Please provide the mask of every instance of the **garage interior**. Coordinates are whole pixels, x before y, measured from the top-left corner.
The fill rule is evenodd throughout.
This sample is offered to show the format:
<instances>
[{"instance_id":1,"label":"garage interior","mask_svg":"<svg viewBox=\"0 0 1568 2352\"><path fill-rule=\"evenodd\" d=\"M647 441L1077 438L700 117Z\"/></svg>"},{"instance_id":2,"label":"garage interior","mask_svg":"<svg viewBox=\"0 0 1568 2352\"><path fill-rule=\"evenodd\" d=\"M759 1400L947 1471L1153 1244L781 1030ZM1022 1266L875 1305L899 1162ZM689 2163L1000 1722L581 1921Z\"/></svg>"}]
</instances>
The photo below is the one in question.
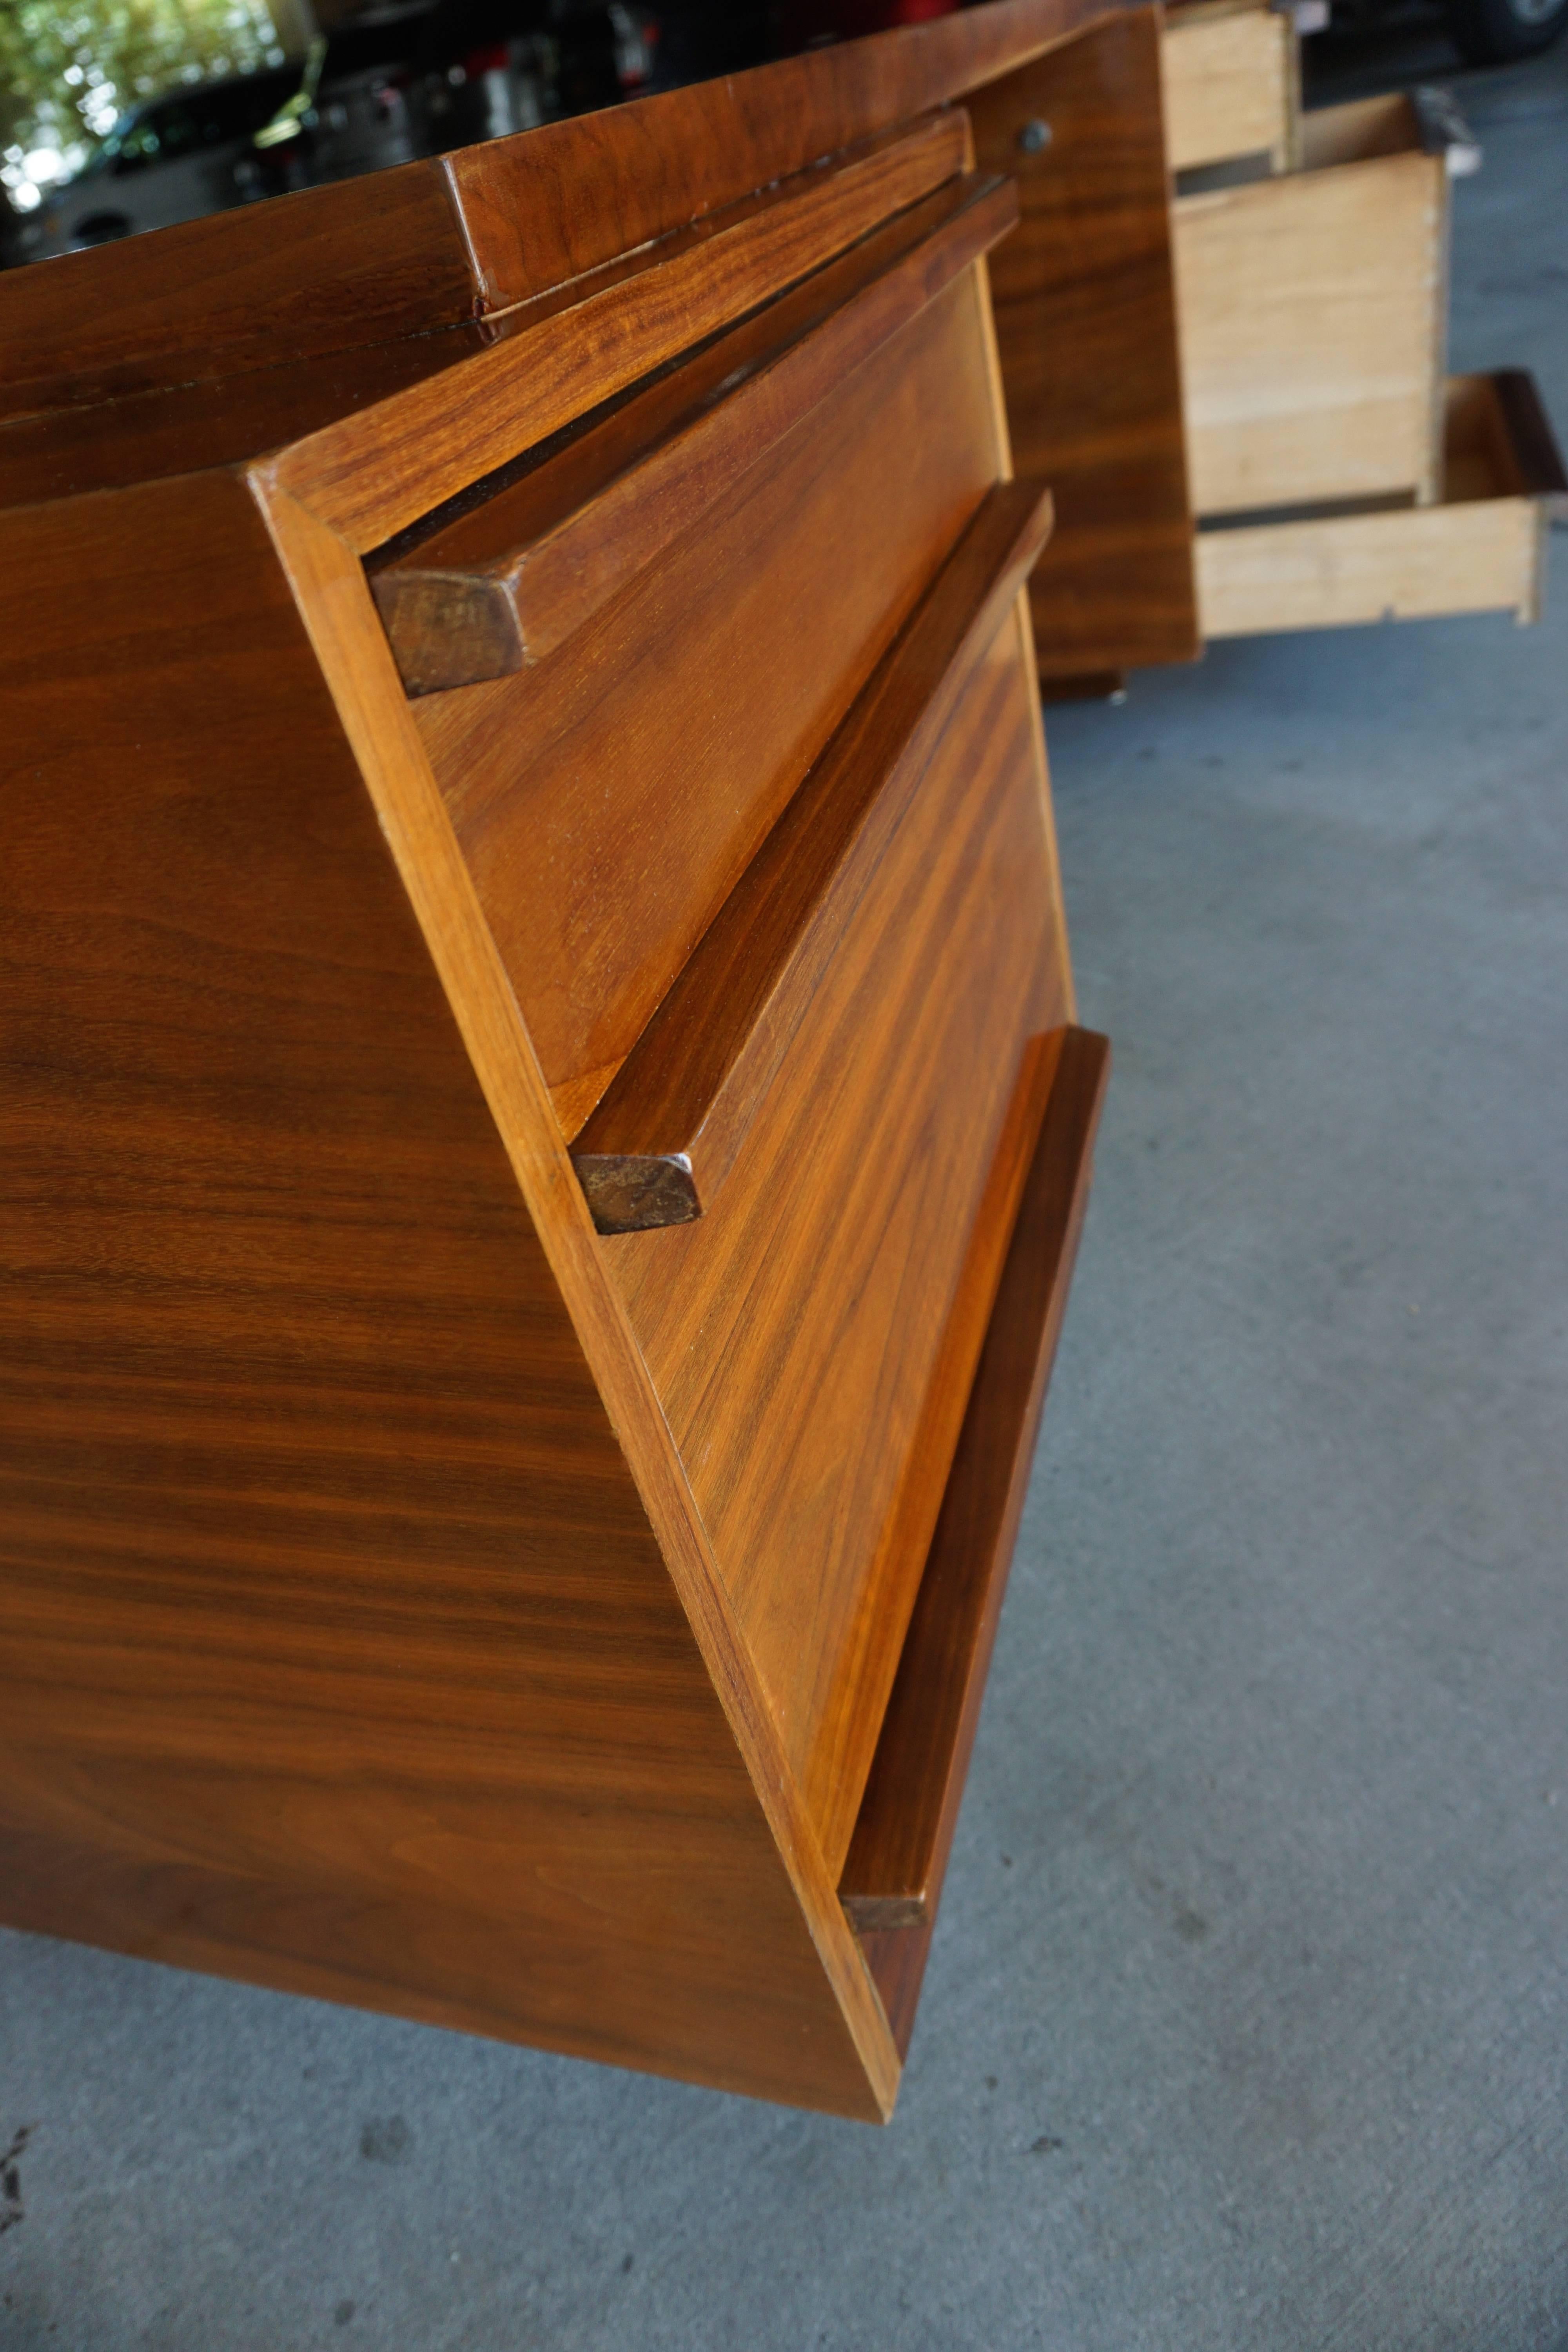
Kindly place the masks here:
<instances>
[{"instance_id":1,"label":"garage interior","mask_svg":"<svg viewBox=\"0 0 1568 2352\"><path fill-rule=\"evenodd\" d=\"M1568 2337L1568 1098L1563 1038L1568 988L1568 592L1555 578L1536 629L1498 615L1224 641L1194 667L1133 674L1125 701L1053 707L1047 726L1082 1021L1116 1040L1092 1201L898 2121L885 2133L0 1931L0 2144L16 2184L0 2252L0 2343L146 2352L363 2344L447 2352L508 2347L996 2348L1562 2352ZM1455 188L1449 363L1457 373L1516 357L1568 420L1568 47L1459 81L1486 164ZM1433 72L1418 32L1391 44L1374 86Z\"/></svg>"}]
</instances>

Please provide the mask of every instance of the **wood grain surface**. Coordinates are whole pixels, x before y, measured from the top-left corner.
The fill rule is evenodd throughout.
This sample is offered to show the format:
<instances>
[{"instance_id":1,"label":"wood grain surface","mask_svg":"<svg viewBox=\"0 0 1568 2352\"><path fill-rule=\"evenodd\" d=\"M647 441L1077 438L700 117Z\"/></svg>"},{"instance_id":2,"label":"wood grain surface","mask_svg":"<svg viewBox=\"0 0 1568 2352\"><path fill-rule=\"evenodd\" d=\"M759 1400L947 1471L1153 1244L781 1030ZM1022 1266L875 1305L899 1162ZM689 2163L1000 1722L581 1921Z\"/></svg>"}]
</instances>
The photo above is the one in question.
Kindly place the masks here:
<instances>
[{"instance_id":1,"label":"wood grain surface","mask_svg":"<svg viewBox=\"0 0 1568 2352\"><path fill-rule=\"evenodd\" d=\"M398 667L410 691L433 691L506 674L541 660L681 534L778 443L801 426L843 380L1016 222L1016 200L1009 183L966 173L908 209L844 256L652 382L542 464L535 453L454 501L450 520L418 525L366 562Z\"/></svg>"},{"instance_id":2,"label":"wood grain surface","mask_svg":"<svg viewBox=\"0 0 1568 2352\"><path fill-rule=\"evenodd\" d=\"M991 5L821 50L462 152L447 160L486 308L521 299L797 169L802 161L841 152L875 132L950 102L1117 10L1112 0L991 0Z\"/></svg>"},{"instance_id":3,"label":"wood grain surface","mask_svg":"<svg viewBox=\"0 0 1568 2352\"><path fill-rule=\"evenodd\" d=\"M967 123L951 111L877 137L624 255L577 279L485 318L486 349L465 365L459 400L443 378L416 383L380 404L373 439L353 414L293 445L276 460L271 479L365 552L488 473L789 287L959 172L967 159Z\"/></svg>"},{"instance_id":4,"label":"wood grain surface","mask_svg":"<svg viewBox=\"0 0 1568 2352\"><path fill-rule=\"evenodd\" d=\"M1005 0L962 17L138 245L112 305L101 254L0 285L0 678L9 711L0 812L0 1917L22 1926L870 2119L890 2113L900 2065L887 2005L837 1891L970 1394L1072 994L1022 569L1038 534L1010 474L984 255L1010 204L975 183L966 119L930 110L1089 20L1078 0ZM721 1194L695 1224L598 1234L568 1147L633 1053L666 1084L656 1026L706 974L735 1108ZM532 667L409 701L367 574L501 530L487 561L545 549ZM960 541L960 573L1002 517L1009 544L902 635ZM721 911L762 889L742 957Z\"/></svg>"},{"instance_id":5,"label":"wood grain surface","mask_svg":"<svg viewBox=\"0 0 1568 2352\"><path fill-rule=\"evenodd\" d=\"M1045 543L1050 524L1050 495L1033 484L997 485L976 514L931 587L715 919L574 1145L573 1159L601 1233L628 1232L688 1222L710 1206L801 1022L813 1005L822 975L906 814L907 803L977 665Z\"/></svg>"},{"instance_id":6,"label":"wood grain surface","mask_svg":"<svg viewBox=\"0 0 1568 2352\"><path fill-rule=\"evenodd\" d=\"M861 2070L855 2112L890 2114L898 2082L897 2055L861 1951L837 1900L834 1880L786 1761L778 1726L761 1691L677 1447L575 1181L536 1056L391 658L361 565L348 546L292 500L253 484L386 844L465 1043L531 1218L574 1325L802 1915ZM732 2059L750 2064L743 2011L731 2013L724 2036Z\"/></svg>"},{"instance_id":7,"label":"wood grain surface","mask_svg":"<svg viewBox=\"0 0 1568 2352\"><path fill-rule=\"evenodd\" d=\"M1301 167L1313 171L1426 149L1426 135L1422 117L1407 93L1394 91L1316 110L1303 119L1300 137Z\"/></svg>"},{"instance_id":8,"label":"wood grain surface","mask_svg":"<svg viewBox=\"0 0 1568 2352\"><path fill-rule=\"evenodd\" d=\"M839 1888L851 1921L862 1933L932 1926L962 1797L1043 1405L1087 1202L1094 1139L1109 1071L1109 1043L1093 1033L1071 1027L1058 1040L1047 1106L939 1517Z\"/></svg>"},{"instance_id":9,"label":"wood grain surface","mask_svg":"<svg viewBox=\"0 0 1568 2352\"><path fill-rule=\"evenodd\" d=\"M113 396L295 362L462 323L475 315L472 268L449 195L435 165L418 164L233 210L0 275L0 417L97 404Z\"/></svg>"},{"instance_id":10,"label":"wood grain surface","mask_svg":"<svg viewBox=\"0 0 1568 2352\"><path fill-rule=\"evenodd\" d=\"M825 157L940 106L1116 10L1119 0L999 0L983 8L574 119L433 161L285 197L8 273L0 281L0 417L176 383L443 329L549 290Z\"/></svg>"},{"instance_id":11,"label":"wood grain surface","mask_svg":"<svg viewBox=\"0 0 1568 2352\"><path fill-rule=\"evenodd\" d=\"M1178 199L1174 232L1194 509L1205 516L1408 490L1426 502L1438 495L1441 466L1440 398L1447 281L1447 184L1443 160L1411 149Z\"/></svg>"},{"instance_id":12,"label":"wood grain surface","mask_svg":"<svg viewBox=\"0 0 1568 2352\"><path fill-rule=\"evenodd\" d=\"M568 1135L575 1134L995 477L997 454L971 269L851 375L828 400L551 657L531 671L419 701L412 708Z\"/></svg>"},{"instance_id":13,"label":"wood grain surface","mask_svg":"<svg viewBox=\"0 0 1568 2352\"><path fill-rule=\"evenodd\" d=\"M1218 10L1183 9L1167 17L1162 44L1168 168L1176 174L1228 159L1265 153L1273 171L1284 171L1296 161L1299 96L1298 37L1289 13L1257 4Z\"/></svg>"},{"instance_id":14,"label":"wood grain surface","mask_svg":"<svg viewBox=\"0 0 1568 2352\"><path fill-rule=\"evenodd\" d=\"M946 1343L956 1315L978 1349L984 1318L968 1324L960 1296L973 1234L1030 1039L1064 1020L1063 942L1048 919L1048 861L1033 704L1016 633L1005 624L975 672L836 954L824 965L809 1022L797 1030L709 1214L696 1223L601 1244L691 1481L714 1557L829 1867L836 1872L849 1834L937 1507L974 1358Z\"/></svg>"},{"instance_id":15,"label":"wood grain surface","mask_svg":"<svg viewBox=\"0 0 1568 2352\"><path fill-rule=\"evenodd\" d=\"M0 1327L0 1913L9 1923L450 2023L874 2116L889 2095L872 2087L516 1184L256 509L239 484L211 478L8 519L0 529L5 700L0 1213L6 1310ZM81 646L81 579L91 577L101 635Z\"/></svg>"},{"instance_id":16,"label":"wood grain surface","mask_svg":"<svg viewBox=\"0 0 1568 2352\"><path fill-rule=\"evenodd\" d=\"M239 467L352 413L451 369L486 348L482 329L469 324L226 375L131 393L92 405L65 405L0 421L0 509L222 467ZM0 276L0 303L8 280Z\"/></svg>"},{"instance_id":17,"label":"wood grain surface","mask_svg":"<svg viewBox=\"0 0 1568 2352\"><path fill-rule=\"evenodd\" d=\"M415 386L443 380L445 399L462 407L462 368L490 347L490 331L470 321L321 353L296 354L269 368L243 368L179 384L123 393L118 399L0 418L0 508L254 459L338 423ZM879 248L881 265L916 236L895 220L866 242ZM799 332L815 319L810 295L803 307L786 299L772 307L780 320L789 307ZM973 183L966 193L955 187L932 198L936 208L960 209L977 194ZM542 298L533 322L552 301L558 310L581 299L584 289L574 286ZM543 454L558 455L553 440L527 447L521 465L534 470ZM471 488L476 467L464 462L455 469L463 478L458 497ZM924 231L932 231L937 215L916 204ZM602 440L583 465L602 464L607 446ZM850 273L864 264L858 247L844 258ZM812 281L825 299L829 269ZM0 280L0 320L11 279ZM429 495L438 502L451 491L433 485ZM215 341L210 363L219 365L223 346ZM950 121L942 135L952 141L956 126ZM501 485L487 478L486 493Z\"/></svg>"},{"instance_id":18,"label":"wood grain surface","mask_svg":"<svg viewBox=\"0 0 1568 2352\"><path fill-rule=\"evenodd\" d=\"M1051 485L1058 512L1051 544L1034 575L1032 596L1039 670L1047 677L1194 658L1199 650L1161 96L1158 11L1146 7L1100 24L1073 43L976 92L970 102L979 168L1018 178L1021 226L990 263L998 344L1017 469ZM1049 142L1035 152L1019 144L1025 124L1047 123Z\"/></svg>"},{"instance_id":19,"label":"wood grain surface","mask_svg":"<svg viewBox=\"0 0 1568 2352\"><path fill-rule=\"evenodd\" d=\"M1451 378L1447 384L1443 499L1422 508L1392 501L1380 509L1317 507L1286 517L1205 530L1198 541L1199 579L1205 633L1219 636L1503 610L1527 625L1540 618L1550 517L1562 506L1562 463L1530 377L1511 371L1502 380L1488 375Z\"/></svg>"}]
</instances>

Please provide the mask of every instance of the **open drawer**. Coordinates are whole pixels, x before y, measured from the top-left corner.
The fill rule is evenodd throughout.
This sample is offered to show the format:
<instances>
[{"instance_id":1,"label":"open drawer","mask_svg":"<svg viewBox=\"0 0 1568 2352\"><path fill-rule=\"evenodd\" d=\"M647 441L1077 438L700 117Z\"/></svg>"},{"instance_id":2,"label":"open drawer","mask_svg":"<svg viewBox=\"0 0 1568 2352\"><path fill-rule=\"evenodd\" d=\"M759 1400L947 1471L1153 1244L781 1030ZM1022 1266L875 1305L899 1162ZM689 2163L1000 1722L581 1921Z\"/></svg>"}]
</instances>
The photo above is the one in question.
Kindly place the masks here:
<instances>
[{"instance_id":1,"label":"open drawer","mask_svg":"<svg viewBox=\"0 0 1568 2352\"><path fill-rule=\"evenodd\" d=\"M1328 509L1279 520L1209 527L1196 540L1199 604L1205 635L1210 637L1494 610L1512 611L1521 623L1539 617L1549 521L1568 496L1568 478L1531 378L1521 371L1451 378L1447 385L1443 498L1436 505Z\"/></svg>"},{"instance_id":2,"label":"open drawer","mask_svg":"<svg viewBox=\"0 0 1568 2352\"><path fill-rule=\"evenodd\" d=\"M1448 173L1445 152L1429 152L1416 109L1400 96L1308 115L1302 125L1305 169L1178 196L1173 230L1194 510L1200 516L1398 493L1426 503L1440 495L1440 389L1445 329Z\"/></svg>"},{"instance_id":3,"label":"open drawer","mask_svg":"<svg viewBox=\"0 0 1568 2352\"><path fill-rule=\"evenodd\" d=\"M1162 37L1162 66L1168 169L1177 174L1237 157L1259 157L1272 172L1282 172L1296 163L1300 111L1298 30L1290 12L1266 5L1266 0L1190 0L1190 4L1167 12Z\"/></svg>"}]
</instances>

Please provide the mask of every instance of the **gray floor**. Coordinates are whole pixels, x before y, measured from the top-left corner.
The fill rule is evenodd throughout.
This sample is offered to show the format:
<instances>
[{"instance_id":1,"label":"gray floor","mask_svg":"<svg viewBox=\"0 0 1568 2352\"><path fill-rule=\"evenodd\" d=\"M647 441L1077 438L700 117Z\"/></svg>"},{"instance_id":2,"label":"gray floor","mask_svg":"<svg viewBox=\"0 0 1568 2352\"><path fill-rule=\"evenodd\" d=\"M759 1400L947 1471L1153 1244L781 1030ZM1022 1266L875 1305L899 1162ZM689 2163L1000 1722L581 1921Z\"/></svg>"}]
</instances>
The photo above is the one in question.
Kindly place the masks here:
<instances>
[{"instance_id":1,"label":"gray floor","mask_svg":"<svg viewBox=\"0 0 1568 2352\"><path fill-rule=\"evenodd\" d=\"M1093 1207L921 2024L897 2121L881 2134L209 1982L40 1941L0 1935L0 2149L28 2126L0 2238L0 2340L9 2352L279 2352L321 2345L509 2352L533 2347L1180 2351L1564 2352L1568 2345L1568 566L1538 632L1491 620L1231 645L1194 671L1140 680L1127 707L1054 713L1051 733L1084 1016L1114 1034L1118 1057ZM1487 173L1458 192L1455 363L1531 362L1568 428L1568 47L1542 65L1468 81Z\"/></svg>"}]
</instances>

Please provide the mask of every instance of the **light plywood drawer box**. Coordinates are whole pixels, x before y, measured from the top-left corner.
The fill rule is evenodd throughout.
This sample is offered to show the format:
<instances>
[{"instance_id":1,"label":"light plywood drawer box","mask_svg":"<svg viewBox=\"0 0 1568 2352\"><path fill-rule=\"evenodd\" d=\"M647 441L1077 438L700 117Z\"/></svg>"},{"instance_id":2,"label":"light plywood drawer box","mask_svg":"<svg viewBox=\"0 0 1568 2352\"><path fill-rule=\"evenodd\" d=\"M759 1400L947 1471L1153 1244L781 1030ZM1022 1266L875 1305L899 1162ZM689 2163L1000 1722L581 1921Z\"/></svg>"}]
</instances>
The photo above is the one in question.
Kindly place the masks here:
<instances>
[{"instance_id":1,"label":"light plywood drawer box","mask_svg":"<svg viewBox=\"0 0 1568 2352\"><path fill-rule=\"evenodd\" d=\"M1296 161L1300 107L1298 37L1292 15L1250 0L1197 0L1167 15L1161 40L1167 164L1173 174L1184 173L1232 158L1261 155L1274 172L1283 172Z\"/></svg>"},{"instance_id":2,"label":"light plywood drawer box","mask_svg":"<svg viewBox=\"0 0 1568 2352\"><path fill-rule=\"evenodd\" d=\"M1512 373L1453 378L1447 386L1444 488L1441 502L1373 511L1345 509L1200 531L1196 544L1200 609L1205 635L1210 637L1497 610L1512 611L1522 623L1539 617L1550 519L1563 508L1568 483L1530 377Z\"/></svg>"},{"instance_id":3,"label":"light plywood drawer box","mask_svg":"<svg viewBox=\"0 0 1568 2352\"><path fill-rule=\"evenodd\" d=\"M1425 152L1415 110L1396 96L1305 117L1303 170L1179 197L1173 207L1173 246L1194 510L1203 516L1405 491L1424 501L1437 497L1440 484L1440 388L1445 332L1447 180L1444 156Z\"/></svg>"}]
</instances>

